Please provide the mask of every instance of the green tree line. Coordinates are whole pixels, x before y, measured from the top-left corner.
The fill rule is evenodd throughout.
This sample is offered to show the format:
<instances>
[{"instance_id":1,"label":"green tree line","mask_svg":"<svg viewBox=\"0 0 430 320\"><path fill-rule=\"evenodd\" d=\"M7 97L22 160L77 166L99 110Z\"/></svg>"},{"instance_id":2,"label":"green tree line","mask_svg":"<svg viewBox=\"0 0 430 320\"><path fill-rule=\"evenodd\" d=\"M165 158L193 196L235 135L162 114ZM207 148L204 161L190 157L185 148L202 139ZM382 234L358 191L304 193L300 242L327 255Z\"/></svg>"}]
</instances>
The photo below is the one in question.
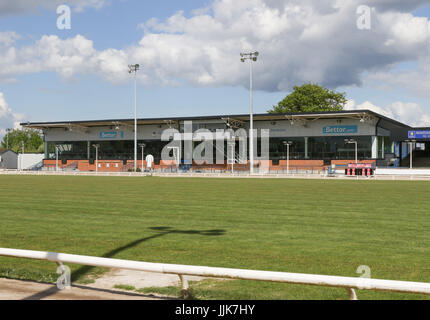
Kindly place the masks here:
<instances>
[{"instance_id":1,"label":"green tree line","mask_svg":"<svg viewBox=\"0 0 430 320\"><path fill-rule=\"evenodd\" d=\"M294 90L275 106L273 106L271 110L268 110L269 113L289 113L312 112L339 111L343 110L347 101L347 99L344 93L337 92L323 87L317 84L309 83L300 86L294 86Z\"/></svg>"},{"instance_id":2,"label":"green tree line","mask_svg":"<svg viewBox=\"0 0 430 320\"><path fill-rule=\"evenodd\" d=\"M6 133L3 138L1 144L2 150L7 148L14 151L18 153L22 153L23 148L22 147L24 141L24 153L44 153L44 143L43 139L39 130L29 129L13 129Z\"/></svg>"}]
</instances>

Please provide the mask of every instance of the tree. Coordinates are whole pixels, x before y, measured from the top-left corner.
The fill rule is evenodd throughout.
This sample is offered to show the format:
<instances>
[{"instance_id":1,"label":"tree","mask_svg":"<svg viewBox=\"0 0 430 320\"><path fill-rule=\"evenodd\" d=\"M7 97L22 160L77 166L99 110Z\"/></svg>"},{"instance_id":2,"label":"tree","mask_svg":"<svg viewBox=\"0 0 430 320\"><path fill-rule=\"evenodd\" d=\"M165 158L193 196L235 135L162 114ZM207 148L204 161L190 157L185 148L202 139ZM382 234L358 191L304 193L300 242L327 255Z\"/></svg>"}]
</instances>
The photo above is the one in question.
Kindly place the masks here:
<instances>
[{"instance_id":1,"label":"tree","mask_svg":"<svg viewBox=\"0 0 430 320\"><path fill-rule=\"evenodd\" d=\"M293 92L285 97L282 101L279 102L277 106L273 106L273 109L268 111L270 113L291 113L310 112L333 111L342 111L347 101L344 93L339 93L316 84L309 83L301 86L294 86Z\"/></svg>"},{"instance_id":2,"label":"tree","mask_svg":"<svg viewBox=\"0 0 430 320\"><path fill-rule=\"evenodd\" d=\"M22 142L24 142L24 152L29 153L42 153L44 150L44 144L43 139L41 136L40 131L32 129L27 129L23 130L19 129L15 129L8 132L3 138L1 145L2 148L6 148L8 144L9 149L14 151L18 153L22 153Z\"/></svg>"}]
</instances>

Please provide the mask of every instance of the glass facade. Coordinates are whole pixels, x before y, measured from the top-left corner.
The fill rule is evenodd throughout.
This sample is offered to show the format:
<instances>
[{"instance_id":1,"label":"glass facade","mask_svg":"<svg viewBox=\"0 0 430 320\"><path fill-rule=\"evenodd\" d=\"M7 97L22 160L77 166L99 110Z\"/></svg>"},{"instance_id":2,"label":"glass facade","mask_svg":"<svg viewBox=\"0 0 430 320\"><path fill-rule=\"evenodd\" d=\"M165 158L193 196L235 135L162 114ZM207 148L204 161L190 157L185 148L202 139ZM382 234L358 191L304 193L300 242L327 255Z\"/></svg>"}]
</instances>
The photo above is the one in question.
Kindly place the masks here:
<instances>
[{"instance_id":1,"label":"glass facade","mask_svg":"<svg viewBox=\"0 0 430 320\"><path fill-rule=\"evenodd\" d=\"M358 159L372 159L372 136L325 136L323 137L292 137L270 138L269 143L269 159L275 161L287 159L287 150L282 141L291 141L290 152L290 159L303 160L349 160L355 158L355 144L345 144L345 139L355 139L358 143ZM70 160L95 160L95 152L94 144L99 144L99 160L130 160L134 159L134 140L122 140L120 141L103 141L47 142L48 152L48 159L56 159L55 145L59 145L59 159ZM138 144L142 143L146 144L144 151L145 156L149 154L153 155L156 163L160 162L162 148L169 142L156 140L139 140ZM389 137L378 137L377 154L378 158L383 158L385 154L392 152L393 142ZM258 138L257 149L260 157L261 142ZM138 146L137 157L141 160L141 147ZM217 151L215 146L213 152L214 158L214 164ZM224 148L224 153L227 154L227 144L225 141ZM237 142L235 152L239 153L239 146ZM201 142L194 142L195 146Z\"/></svg>"},{"instance_id":2,"label":"glass facade","mask_svg":"<svg viewBox=\"0 0 430 320\"><path fill-rule=\"evenodd\" d=\"M370 136L360 136L348 137L344 136L340 137L330 137L317 137L273 138L270 139L270 160L283 160L287 158L287 147L283 145L283 141L292 141L289 152L290 154L290 159L301 160L347 160L355 158L355 144L345 144L345 139L354 139L357 143L357 153L359 159L371 159L372 140Z\"/></svg>"},{"instance_id":3,"label":"glass facade","mask_svg":"<svg viewBox=\"0 0 430 320\"><path fill-rule=\"evenodd\" d=\"M89 141L61 142L48 142L48 159L56 159L55 146L58 145L59 152L59 159L74 160L91 160L96 158L96 148L92 145L97 144L101 146L98 149L98 154L99 160L130 160L134 159L134 140L124 140L120 141ZM145 143L144 153L145 155L152 154L156 162L159 162L161 155L161 151L168 142L155 140L138 140L138 144ZM138 146L137 158L141 160L142 151L140 146Z\"/></svg>"}]
</instances>

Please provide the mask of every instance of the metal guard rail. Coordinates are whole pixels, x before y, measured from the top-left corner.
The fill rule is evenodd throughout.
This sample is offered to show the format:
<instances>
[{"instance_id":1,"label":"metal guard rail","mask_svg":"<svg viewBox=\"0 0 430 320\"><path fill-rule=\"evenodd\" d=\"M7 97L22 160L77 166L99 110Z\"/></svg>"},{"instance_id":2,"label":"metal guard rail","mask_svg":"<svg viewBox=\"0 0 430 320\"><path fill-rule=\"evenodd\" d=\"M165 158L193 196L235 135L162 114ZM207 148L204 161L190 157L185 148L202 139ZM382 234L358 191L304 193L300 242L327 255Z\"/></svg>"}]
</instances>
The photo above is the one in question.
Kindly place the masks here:
<instances>
[{"instance_id":1,"label":"metal guard rail","mask_svg":"<svg viewBox=\"0 0 430 320\"><path fill-rule=\"evenodd\" d=\"M182 294L186 296L188 288L188 283L183 275L248 280L266 281L334 287L340 287L345 288L348 292L351 300L358 300L354 289L398 292L430 295L430 283L387 280L353 277L318 275L294 273L264 271L198 266L141 262L136 261L106 258L60 253L16 249L0 248L0 256L4 256L44 260L55 262L60 266L65 263L111 268L125 269L178 275L182 284Z\"/></svg>"}]
</instances>

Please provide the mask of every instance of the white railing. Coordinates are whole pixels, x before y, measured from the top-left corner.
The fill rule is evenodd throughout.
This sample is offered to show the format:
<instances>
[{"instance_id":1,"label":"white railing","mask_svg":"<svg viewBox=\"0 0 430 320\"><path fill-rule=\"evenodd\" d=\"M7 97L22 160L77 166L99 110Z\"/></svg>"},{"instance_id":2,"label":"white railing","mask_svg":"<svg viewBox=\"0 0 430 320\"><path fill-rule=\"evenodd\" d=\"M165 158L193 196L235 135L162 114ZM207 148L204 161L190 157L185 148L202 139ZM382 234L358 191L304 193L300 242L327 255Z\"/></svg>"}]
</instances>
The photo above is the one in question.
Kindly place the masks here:
<instances>
[{"instance_id":1,"label":"white railing","mask_svg":"<svg viewBox=\"0 0 430 320\"><path fill-rule=\"evenodd\" d=\"M78 255L50 252L0 248L0 256L5 256L25 258L53 261L62 267L62 263L69 263L83 265L144 271L178 275L182 284L182 294L187 296L188 283L184 275L249 280L279 282L344 288L348 291L351 300L356 300L357 297L354 289L384 291L423 294L430 295L430 283L413 282L350 277L319 275L279 272L224 268L170 264L153 263Z\"/></svg>"}]
</instances>

